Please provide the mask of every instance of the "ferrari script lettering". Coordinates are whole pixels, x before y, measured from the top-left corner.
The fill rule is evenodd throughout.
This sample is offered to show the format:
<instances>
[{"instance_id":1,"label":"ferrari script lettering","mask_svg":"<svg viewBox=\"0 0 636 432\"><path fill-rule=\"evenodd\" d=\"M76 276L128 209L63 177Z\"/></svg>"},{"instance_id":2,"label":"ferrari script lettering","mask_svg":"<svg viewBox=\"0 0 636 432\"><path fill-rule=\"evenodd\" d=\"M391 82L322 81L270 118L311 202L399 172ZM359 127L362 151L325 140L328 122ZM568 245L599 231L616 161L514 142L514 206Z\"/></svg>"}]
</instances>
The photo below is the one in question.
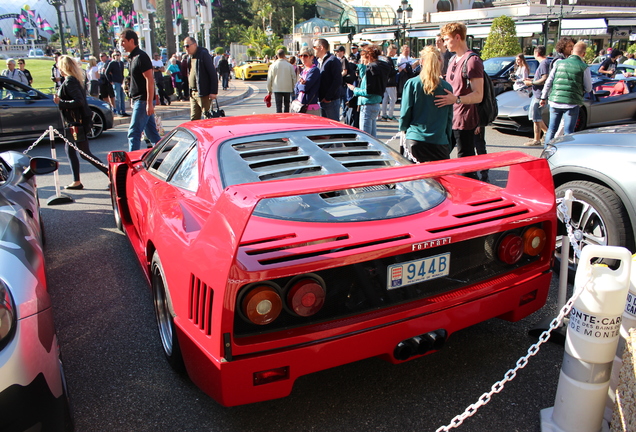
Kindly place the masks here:
<instances>
[{"instance_id":1,"label":"ferrari script lettering","mask_svg":"<svg viewBox=\"0 0 636 432\"><path fill-rule=\"evenodd\" d=\"M452 242L450 236L445 238L437 239L418 243L412 244L412 251L417 251L449 244Z\"/></svg>"}]
</instances>

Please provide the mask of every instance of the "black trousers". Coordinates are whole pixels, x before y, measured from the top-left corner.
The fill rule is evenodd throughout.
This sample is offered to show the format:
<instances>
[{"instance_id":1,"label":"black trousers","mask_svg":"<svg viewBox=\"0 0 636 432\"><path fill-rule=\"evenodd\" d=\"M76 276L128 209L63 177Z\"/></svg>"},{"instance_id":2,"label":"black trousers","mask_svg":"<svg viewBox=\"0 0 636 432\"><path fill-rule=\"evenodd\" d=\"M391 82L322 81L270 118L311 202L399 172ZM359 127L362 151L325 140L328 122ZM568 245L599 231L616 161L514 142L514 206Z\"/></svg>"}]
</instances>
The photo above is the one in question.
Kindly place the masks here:
<instances>
[{"instance_id":1,"label":"black trousers","mask_svg":"<svg viewBox=\"0 0 636 432\"><path fill-rule=\"evenodd\" d=\"M291 93L283 92L274 92L275 99L276 113L290 113L290 97Z\"/></svg>"},{"instance_id":2,"label":"black trousers","mask_svg":"<svg viewBox=\"0 0 636 432\"><path fill-rule=\"evenodd\" d=\"M65 150L70 163L70 166L74 181L80 181L80 169L79 160L77 154L78 152L67 143L65 145ZM84 153L97 161L101 162L101 160L95 156L90 152L88 140L78 142L74 144ZM84 156L84 154L80 154L82 158L86 160L98 169L108 176L108 169L95 162Z\"/></svg>"},{"instance_id":3,"label":"black trousers","mask_svg":"<svg viewBox=\"0 0 636 432\"><path fill-rule=\"evenodd\" d=\"M450 159L450 145L436 144L415 140L407 139L406 142L408 146L410 146L412 155L421 163Z\"/></svg>"},{"instance_id":4,"label":"black trousers","mask_svg":"<svg viewBox=\"0 0 636 432\"><path fill-rule=\"evenodd\" d=\"M475 155L475 129L469 129L461 130L453 129L453 136L454 144L457 148L458 159L459 158ZM477 173L473 172L463 173L467 177L478 179Z\"/></svg>"}]
</instances>

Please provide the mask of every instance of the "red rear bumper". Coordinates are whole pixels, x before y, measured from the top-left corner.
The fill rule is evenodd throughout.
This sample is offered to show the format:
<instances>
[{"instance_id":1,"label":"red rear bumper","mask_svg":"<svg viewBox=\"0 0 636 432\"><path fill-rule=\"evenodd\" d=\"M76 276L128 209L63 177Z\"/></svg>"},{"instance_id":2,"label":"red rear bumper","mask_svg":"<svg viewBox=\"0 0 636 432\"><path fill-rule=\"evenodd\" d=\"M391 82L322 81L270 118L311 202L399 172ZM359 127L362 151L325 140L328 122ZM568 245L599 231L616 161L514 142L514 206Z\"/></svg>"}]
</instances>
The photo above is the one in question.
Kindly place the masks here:
<instances>
[{"instance_id":1,"label":"red rear bumper","mask_svg":"<svg viewBox=\"0 0 636 432\"><path fill-rule=\"evenodd\" d=\"M394 349L399 342L427 332L443 329L449 334L494 317L501 317L511 321L516 321L538 310L545 304L550 284L551 271L491 295L445 309L403 320L396 319L394 323L327 340L323 340L286 349L235 358L231 361L220 361L210 357L178 327L179 341L190 377L199 387L223 406L234 406L284 397L290 394L295 380L301 376L360 360L378 356L397 363L393 356ZM290 378L262 385L254 385L254 373L284 367L288 368ZM522 298L535 290L534 300L527 303L521 302Z\"/></svg>"}]
</instances>

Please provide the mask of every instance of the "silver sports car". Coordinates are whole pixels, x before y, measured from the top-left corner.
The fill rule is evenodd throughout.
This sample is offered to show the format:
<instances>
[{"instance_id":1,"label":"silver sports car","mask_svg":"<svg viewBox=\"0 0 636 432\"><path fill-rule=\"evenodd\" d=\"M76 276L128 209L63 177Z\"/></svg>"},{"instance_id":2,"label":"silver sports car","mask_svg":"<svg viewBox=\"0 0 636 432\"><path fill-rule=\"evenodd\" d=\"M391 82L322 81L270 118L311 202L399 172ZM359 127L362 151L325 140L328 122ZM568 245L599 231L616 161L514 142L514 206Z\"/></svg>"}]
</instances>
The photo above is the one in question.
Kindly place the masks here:
<instances>
[{"instance_id":1,"label":"silver sports car","mask_svg":"<svg viewBox=\"0 0 636 432\"><path fill-rule=\"evenodd\" d=\"M593 82L594 90L586 96L584 103L579 112L579 116L575 130L578 131L589 128L610 125L630 123L636 121L636 78L631 77L622 79L600 79ZM533 124L528 118L528 111L531 99L527 93L516 91L511 91L497 95L498 109L498 116L493 123L493 127L521 132L532 132ZM544 121L549 124L549 109L544 107L542 114Z\"/></svg>"},{"instance_id":2,"label":"silver sports car","mask_svg":"<svg viewBox=\"0 0 636 432\"><path fill-rule=\"evenodd\" d=\"M35 178L35 174L44 174L55 171L58 165L56 160L45 158L32 158L17 152L10 151L0 153L0 418L0 431L64 431L72 429L72 425L64 377L60 360L58 343L54 327L52 309L44 272L43 235Z\"/></svg>"},{"instance_id":3,"label":"silver sports car","mask_svg":"<svg viewBox=\"0 0 636 432\"><path fill-rule=\"evenodd\" d=\"M636 245L634 235L636 231L636 178L634 174L636 167L636 125L622 125L588 130L561 137L551 142L541 156L547 159L551 169L556 189L557 201L561 200L569 188L573 193L572 221L575 237L580 240L583 246L590 244L623 246L633 251ZM560 228L561 235L565 232L563 224ZM557 237L557 248L560 248L560 239ZM572 269L577 261L572 259L571 264Z\"/></svg>"}]
</instances>

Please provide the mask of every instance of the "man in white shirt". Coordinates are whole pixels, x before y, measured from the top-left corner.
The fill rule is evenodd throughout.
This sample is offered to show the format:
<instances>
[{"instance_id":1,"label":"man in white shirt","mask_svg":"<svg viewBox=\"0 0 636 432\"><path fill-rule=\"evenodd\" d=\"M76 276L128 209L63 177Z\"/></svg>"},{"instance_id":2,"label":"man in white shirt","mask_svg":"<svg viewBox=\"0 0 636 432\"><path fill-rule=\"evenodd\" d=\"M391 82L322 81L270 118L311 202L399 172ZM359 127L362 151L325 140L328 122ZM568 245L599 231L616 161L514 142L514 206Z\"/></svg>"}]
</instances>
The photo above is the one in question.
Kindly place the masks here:
<instances>
[{"instance_id":1,"label":"man in white shirt","mask_svg":"<svg viewBox=\"0 0 636 432\"><path fill-rule=\"evenodd\" d=\"M268 94L274 93L276 109L276 113L290 112L290 97L296 83L296 75L294 67L289 63L285 57L285 50L279 49L277 53L277 60L269 67L267 81Z\"/></svg>"},{"instance_id":2,"label":"man in white shirt","mask_svg":"<svg viewBox=\"0 0 636 432\"><path fill-rule=\"evenodd\" d=\"M398 58L397 65L398 63L398 72L402 72L406 66L406 64L411 64L413 60L410 56L410 47L407 45L403 45L402 48L401 54Z\"/></svg>"},{"instance_id":3,"label":"man in white shirt","mask_svg":"<svg viewBox=\"0 0 636 432\"><path fill-rule=\"evenodd\" d=\"M1 74L4 76L28 86L28 80L23 72L16 68L16 64L15 59L11 58L6 60L7 69L3 70Z\"/></svg>"},{"instance_id":4,"label":"man in white shirt","mask_svg":"<svg viewBox=\"0 0 636 432\"><path fill-rule=\"evenodd\" d=\"M165 90L163 76L163 72L165 72L165 66L161 59L159 53L154 53L152 61L154 80L157 88L160 100L160 105L170 105L171 101Z\"/></svg>"}]
</instances>

